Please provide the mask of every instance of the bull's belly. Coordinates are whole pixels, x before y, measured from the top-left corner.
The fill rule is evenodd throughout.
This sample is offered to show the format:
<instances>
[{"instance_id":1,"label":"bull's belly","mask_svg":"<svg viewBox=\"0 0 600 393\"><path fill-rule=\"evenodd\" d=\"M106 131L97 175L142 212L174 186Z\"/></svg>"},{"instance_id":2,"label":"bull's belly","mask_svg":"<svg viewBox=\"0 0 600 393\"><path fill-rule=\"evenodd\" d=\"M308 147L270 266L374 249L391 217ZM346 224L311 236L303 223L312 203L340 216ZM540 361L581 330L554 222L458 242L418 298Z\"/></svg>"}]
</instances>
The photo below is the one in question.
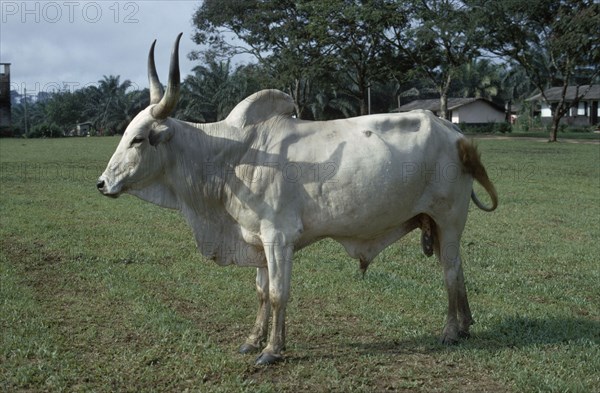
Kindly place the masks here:
<instances>
[{"instance_id":1,"label":"bull's belly","mask_svg":"<svg viewBox=\"0 0 600 393\"><path fill-rule=\"evenodd\" d=\"M398 211L390 209L377 211L365 211L355 215L337 216L329 220L321 220L317 222L310 223L303 233L296 246L302 248L324 238L330 238L342 244L346 251L352 258L359 259L368 265L381 251L419 226L420 215L412 210Z\"/></svg>"}]
</instances>

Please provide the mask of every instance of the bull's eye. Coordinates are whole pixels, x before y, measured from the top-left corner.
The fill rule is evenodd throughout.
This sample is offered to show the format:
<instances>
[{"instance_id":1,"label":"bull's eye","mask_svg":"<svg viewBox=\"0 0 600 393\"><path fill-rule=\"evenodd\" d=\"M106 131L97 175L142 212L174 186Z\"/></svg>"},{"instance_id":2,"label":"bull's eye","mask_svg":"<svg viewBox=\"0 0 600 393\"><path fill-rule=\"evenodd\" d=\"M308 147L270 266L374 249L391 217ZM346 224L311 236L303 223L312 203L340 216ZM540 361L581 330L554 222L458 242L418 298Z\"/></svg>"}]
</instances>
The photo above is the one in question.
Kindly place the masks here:
<instances>
[{"instance_id":1,"label":"bull's eye","mask_svg":"<svg viewBox=\"0 0 600 393\"><path fill-rule=\"evenodd\" d=\"M141 144L145 139L145 138L141 136L137 136L133 138L130 144L130 146L133 146Z\"/></svg>"}]
</instances>

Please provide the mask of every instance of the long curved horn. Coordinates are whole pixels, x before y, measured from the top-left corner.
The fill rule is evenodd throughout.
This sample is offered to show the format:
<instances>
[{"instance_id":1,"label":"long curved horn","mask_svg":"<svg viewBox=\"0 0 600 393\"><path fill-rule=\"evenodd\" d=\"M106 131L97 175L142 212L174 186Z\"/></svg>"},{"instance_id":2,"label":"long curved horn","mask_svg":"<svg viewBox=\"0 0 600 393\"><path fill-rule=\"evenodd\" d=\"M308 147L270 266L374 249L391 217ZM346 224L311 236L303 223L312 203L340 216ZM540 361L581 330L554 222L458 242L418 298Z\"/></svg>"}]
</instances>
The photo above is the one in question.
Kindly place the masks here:
<instances>
[{"instance_id":1,"label":"long curved horn","mask_svg":"<svg viewBox=\"0 0 600 393\"><path fill-rule=\"evenodd\" d=\"M159 80L156 70L154 58L154 50L156 42L155 39L151 46L148 58L148 75L150 94L150 104L156 104L160 101L162 97L164 92L163 87Z\"/></svg>"},{"instance_id":2,"label":"long curved horn","mask_svg":"<svg viewBox=\"0 0 600 393\"><path fill-rule=\"evenodd\" d=\"M176 106L179 98L180 84L180 76L178 52L180 39L183 33L181 33L177 36L171 56L168 85L167 86L166 91L161 100L152 108L151 113L153 117L160 120L168 117Z\"/></svg>"}]
</instances>

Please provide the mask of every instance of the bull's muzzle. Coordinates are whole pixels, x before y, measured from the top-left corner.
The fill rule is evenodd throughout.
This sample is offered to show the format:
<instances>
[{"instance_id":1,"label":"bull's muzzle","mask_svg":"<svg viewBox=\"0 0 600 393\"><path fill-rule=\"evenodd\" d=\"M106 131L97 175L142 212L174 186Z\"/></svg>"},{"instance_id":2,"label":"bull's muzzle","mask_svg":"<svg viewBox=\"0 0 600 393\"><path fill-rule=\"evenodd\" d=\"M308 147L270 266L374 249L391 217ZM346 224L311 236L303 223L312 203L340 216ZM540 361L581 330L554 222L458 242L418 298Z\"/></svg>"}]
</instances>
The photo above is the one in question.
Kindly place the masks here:
<instances>
[{"instance_id":1,"label":"bull's muzzle","mask_svg":"<svg viewBox=\"0 0 600 393\"><path fill-rule=\"evenodd\" d=\"M110 193L107 187L105 180L101 177L97 180L96 186L99 192L104 195L107 196L114 198L118 197L120 195L117 193Z\"/></svg>"}]
</instances>

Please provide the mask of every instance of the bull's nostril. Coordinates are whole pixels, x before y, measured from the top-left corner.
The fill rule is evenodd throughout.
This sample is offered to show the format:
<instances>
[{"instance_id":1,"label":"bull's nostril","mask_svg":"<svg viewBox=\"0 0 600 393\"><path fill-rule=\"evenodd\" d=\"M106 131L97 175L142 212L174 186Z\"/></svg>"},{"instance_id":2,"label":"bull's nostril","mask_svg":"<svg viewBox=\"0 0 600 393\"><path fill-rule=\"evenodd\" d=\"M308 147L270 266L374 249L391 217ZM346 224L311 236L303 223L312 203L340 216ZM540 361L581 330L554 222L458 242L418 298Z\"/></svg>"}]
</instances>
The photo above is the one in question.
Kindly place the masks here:
<instances>
[{"instance_id":1,"label":"bull's nostril","mask_svg":"<svg viewBox=\"0 0 600 393\"><path fill-rule=\"evenodd\" d=\"M104 180L100 179L97 182L96 187L97 185L97 189L102 190L100 189L104 188L105 184Z\"/></svg>"}]
</instances>

